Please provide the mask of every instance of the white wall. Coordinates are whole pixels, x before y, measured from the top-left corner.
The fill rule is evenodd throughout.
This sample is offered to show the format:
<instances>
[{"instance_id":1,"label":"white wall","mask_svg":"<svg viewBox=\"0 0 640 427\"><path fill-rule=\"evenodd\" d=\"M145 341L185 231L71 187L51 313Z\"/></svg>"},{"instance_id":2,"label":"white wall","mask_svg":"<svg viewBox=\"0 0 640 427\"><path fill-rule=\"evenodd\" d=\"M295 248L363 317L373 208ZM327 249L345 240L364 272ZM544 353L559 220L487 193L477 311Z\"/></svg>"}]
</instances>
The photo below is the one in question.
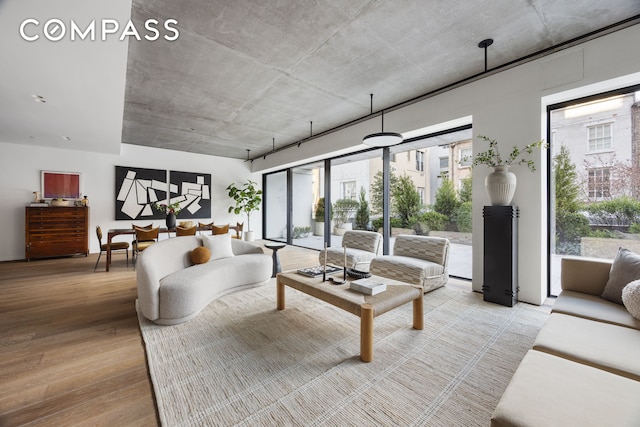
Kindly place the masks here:
<instances>
[{"instance_id":1,"label":"white wall","mask_svg":"<svg viewBox=\"0 0 640 427\"><path fill-rule=\"evenodd\" d=\"M619 31L487 77L441 94L385 114L385 128L401 133L468 116L473 117L473 135L485 135L498 140L502 151L510 151L513 144L521 147L546 137L545 97L558 103L561 99L550 95L561 93L564 100L615 88L614 79L640 72L640 57L637 53L637 42L640 38L640 24ZM518 187L512 204L520 206L519 249L519 300L541 305L547 295L547 245L546 160L545 153L537 152L534 158L539 169L533 174L524 167L512 167L518 179ZM277 169L287 166L365 148L360 142L363 136L377 131L379 117L316 139L302 145L255 160L252 167L254 172ZM481 291L483 272L483 233L482 206L489 203L484 187L484 180L490 169L478 166L473 173L473 230L473 290ZM485 150L483 144L474 137L474 153ZM640 76L632 79L618 80L618 84L640 83Z\"/></svg>"},{"instance_id":2,"label":"white wall","mask_svg":"<svg viewBox=\"0 0 640 427\"><path fill-rule=\"evenodd\" d=\"M83 192L89 197L90 213L90 253L98 252L99 248L94 228L99 224L105 233L108 228L128 228L132 221L115 221L115 166L124 166L208 173L212 175L212 219L219 224L236 221L245 222L246 217L227 213L227 209L233 203L224 189L232 182L242 185L249 177L261 185L261 175L251 175L248 163L239 160L122 144L120 155L116 155L0 143L0 216L4 223L0 233L0 261L24 259L25 241L25 206L33 200L33 191L40 191L40 170L81 172ZM252 227L258 239L261 235L261 211L252 213ZM163 220L155 220L155 225L165 225Z\"/></svg>"}]
</instances>

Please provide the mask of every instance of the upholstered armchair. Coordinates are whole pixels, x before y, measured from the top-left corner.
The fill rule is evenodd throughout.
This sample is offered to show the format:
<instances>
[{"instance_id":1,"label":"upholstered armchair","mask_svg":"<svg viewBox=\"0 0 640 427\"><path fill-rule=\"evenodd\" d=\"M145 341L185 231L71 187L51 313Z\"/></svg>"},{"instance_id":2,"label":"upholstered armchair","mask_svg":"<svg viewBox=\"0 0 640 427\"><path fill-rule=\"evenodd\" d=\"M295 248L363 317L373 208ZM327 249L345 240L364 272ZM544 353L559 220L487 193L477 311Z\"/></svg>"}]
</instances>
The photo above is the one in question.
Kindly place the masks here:
<instances>
[{"instance_id":1,"label":"upholstered armchair","mask_svg":"<svg viewBox=\"0 0 640 427\"><path fill-rule=\"evenodd\" d=\"M398 235L395 241L393 255L385 255L377 257L371 261L370 272L374 275L380 276L416 285L422 286L425 293L443 286L448 282L448 262L450 243L448 239L439 237L408 235Z\"/></svg>"},{"instance_id":2,"label":"upholstered armchair","mask_svg":"<svg viewBox=\"0 0 640 427\"><path fill-rule=\"evenodd\" d=\"M371 260L382 253L382 235L376 232L357 230L345 231L342 242L342 247L336 248L327 248L327 263L342 267L344 266L344 248L346 246L347 268L352 268L359 271L369 271ZM319 256L320 265L324 264L325 250L321 250Z\"/></svg>"}]
</instances>

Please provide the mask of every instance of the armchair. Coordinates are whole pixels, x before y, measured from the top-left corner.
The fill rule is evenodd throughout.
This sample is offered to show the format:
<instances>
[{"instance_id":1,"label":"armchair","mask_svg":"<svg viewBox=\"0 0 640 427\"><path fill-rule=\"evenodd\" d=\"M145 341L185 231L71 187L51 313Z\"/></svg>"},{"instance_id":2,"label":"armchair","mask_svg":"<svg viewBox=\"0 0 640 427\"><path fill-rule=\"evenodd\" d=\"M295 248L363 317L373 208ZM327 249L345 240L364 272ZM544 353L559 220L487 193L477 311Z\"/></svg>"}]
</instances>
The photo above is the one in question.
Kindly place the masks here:
<instances>
[{"instance_id":1,"label":"armchair","mask_svg":"<svg viewBox=\"0 0 640 427\"><path fill-rule=\"evenodd\" d=\"M450 245L449 239L436 237L407 235L398 235L394 244L394 254L379 256L372 260L370 270L372 274L416 285L422 286L425 293L445 285L448 280L448 260Z\"/></svg>"},{"instance_id":2,"label":"armchair","mask_svg":"<svg viewBox=\"0 0 640 427\"><path fill-rule=\"evenodd\" d=\"M347 258L347 268L352 268L359 271L369 271L371 260L382 253L382 235L376 232L356 230L345 231L342 242L342 247L338 248L327 248L327 263L343 267L344 261L344 251L343 246L347 248L346 252ZM319 252L319 259L321 266L324 262L324 255L325 251L324 249Z\"/></svg>"}]
</instances>

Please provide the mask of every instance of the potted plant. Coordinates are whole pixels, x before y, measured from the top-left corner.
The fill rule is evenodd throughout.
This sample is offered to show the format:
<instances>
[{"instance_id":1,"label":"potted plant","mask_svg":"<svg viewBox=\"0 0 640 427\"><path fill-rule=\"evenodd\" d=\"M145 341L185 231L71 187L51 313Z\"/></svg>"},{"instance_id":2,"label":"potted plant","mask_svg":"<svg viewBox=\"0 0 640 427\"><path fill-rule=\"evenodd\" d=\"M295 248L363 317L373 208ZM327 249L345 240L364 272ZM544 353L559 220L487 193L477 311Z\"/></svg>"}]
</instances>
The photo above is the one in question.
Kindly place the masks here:
<instances>
[{"instance_id":1,"label":"potted plant","mask_svg":"<svg viewBox=\"0 0 640 427\"><path fill-rule=\"evenodd\" d=\"M325 207L325 198L321 196L318 200L315 211L315 227L314 234L320 236L324 236L324 229ZM330 208L330 220L334 219L333 218L333 212Z\"/></svg>"},{"instance_id":2,"label":"potted plant","mask_svg":"<svg viewBox=\"0 0 640 427\"><path fill-rule=\"evenodd\" d=\"M358 208L359 204L356 200L348 199L339 199L334 203L333 208L335 223L334 233L337 235L344 235L344 232L352 228L352 224L348 222Z\"/></svg>"},{"instance_id":3,"label":"potted plant","mask_svg":"<svg viewBox=\"0 0 640 427\"><path fill-rule=\"evenodd\" d=\"M247 215L247 231L244 232L244 237L246 241L254 241L254 233L250 225L250 216L252 212L258 210L262 201L262 190L257 189L257 185L254 181L248 180L243 186L238 187L233 183L229 185L226 189L230 198L234 199L235 205L228 208L229 213L233 212L237 215L243 212Z\"/></svg>"},{"instance_id":4,"label":"potted plant","mask_svg":"<svg viewBox=\"0 0 640 427\"><path fill-rule=\"evenodd\" d=\"M513 197L516 186L516 175L509 171L509 167L513 165L526 165L531 172L535 171L535 162L531 159L524 156L531 155L535 148L544 149L548 146L541 140L527 145L521 149L516 146L514 146L508 156L503 158L497 147L497 141L485 136L480 135L477 137L489 144L489 148L485 151L478 153L473 159L472 166L485 165L493 168L493 172L488 175L485 180L485 186L492 205L501 206L509 205ZM466 156L464 160L469 160Z\"/></svg>"},{"instance_id":5,"label":"potted plant","mask_svg":"<svg viewBox=\"0 0 640 427\"><path fill-rule=\"evenodd\" d=\"M181 210L180 204L179 202L175 202L170 204L162 203L154 203L153 207L158 210L166 214L166 227L170 230L175 229L176 225L176 218L178 214Z\"/></svg>"}]
</instances>

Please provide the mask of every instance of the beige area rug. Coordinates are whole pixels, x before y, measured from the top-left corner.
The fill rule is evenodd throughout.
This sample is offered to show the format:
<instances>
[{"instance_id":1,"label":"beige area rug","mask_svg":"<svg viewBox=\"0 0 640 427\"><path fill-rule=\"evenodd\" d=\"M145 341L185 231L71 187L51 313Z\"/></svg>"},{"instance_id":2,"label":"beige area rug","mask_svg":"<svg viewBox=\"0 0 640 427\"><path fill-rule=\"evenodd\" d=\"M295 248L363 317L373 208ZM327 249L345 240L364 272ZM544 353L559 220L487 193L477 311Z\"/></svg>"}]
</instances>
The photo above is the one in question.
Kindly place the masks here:
<instances>
[{"instance_id":1,"label":"beige area rug","mask_svg":"<svg viewBox=\"0 0 640 427\"><path fill-rule=\"evenodd\" d=\"M425 330L412 330L412 304L408 303L375 319L374 361L363 364L359 359L359 318L292 289L286 287L286 310L276 311L275 278L268 285L228 295L213 302L192 321L176 326L158 326L139 316L161 423L166 426L488 426L492 412L516 369L548 315L548 309L521 303L512 308L483 302L481 294L442 288L425 295Z\"/></svg>"}]
</instances>

